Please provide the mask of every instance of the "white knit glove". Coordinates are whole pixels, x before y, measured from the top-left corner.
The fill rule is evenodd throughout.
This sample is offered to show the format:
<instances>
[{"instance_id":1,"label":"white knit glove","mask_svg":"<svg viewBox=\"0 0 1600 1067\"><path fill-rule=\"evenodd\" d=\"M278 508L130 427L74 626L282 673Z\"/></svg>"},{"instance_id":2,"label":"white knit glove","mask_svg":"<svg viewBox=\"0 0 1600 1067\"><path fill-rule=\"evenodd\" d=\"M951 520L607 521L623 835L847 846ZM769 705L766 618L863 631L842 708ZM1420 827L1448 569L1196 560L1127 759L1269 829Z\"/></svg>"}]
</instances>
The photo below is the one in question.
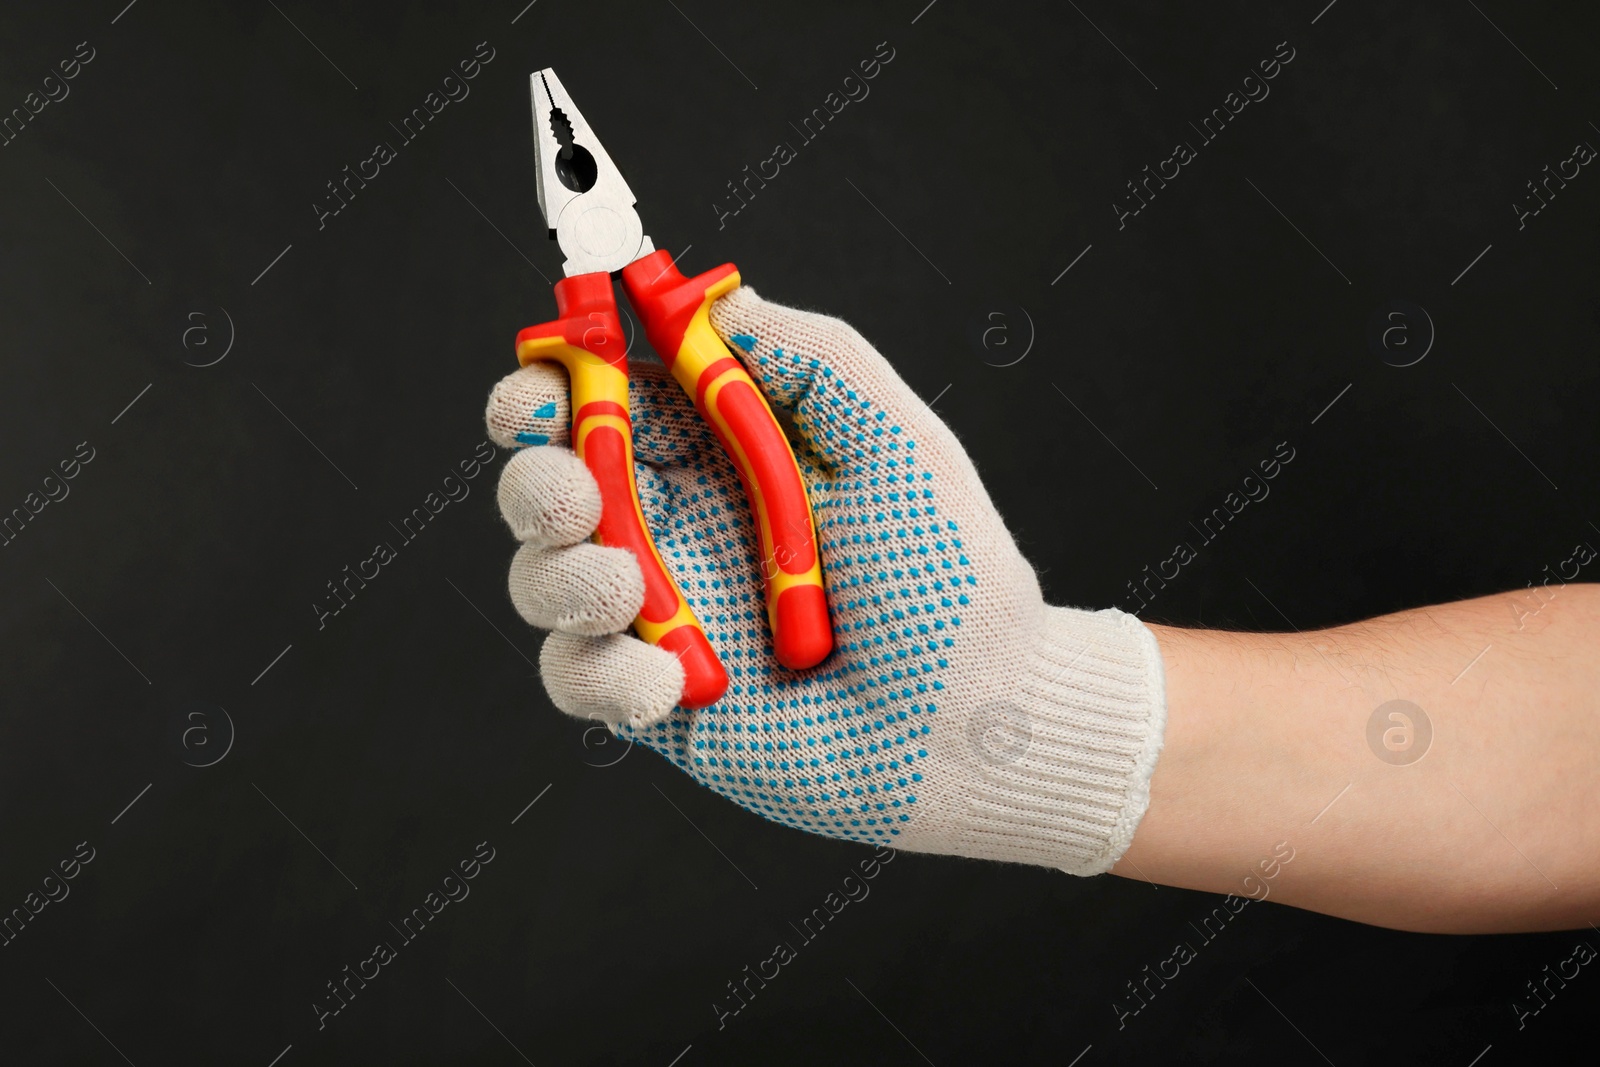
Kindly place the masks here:
<instances>
[{"instance_id":1,"label":"white knit glove","mask_svg":"<svg viewBox=\"0 0 1600 1067\"><path fill-rule=\"evenodd\" d=\"M659 362L633 355L630 397L643 513L665 560L728 670L731 684L722 702L695 711L675 707L684 677L674 656L623 632L643 603L642 574L629 550L586 543L600 516L600 492L585 466L569 449L568 383L561 367L536 363L507 376L491 393L487 413L490 437L516 448L499 482L500 509L522 545L511 567L509 594L529 624L553 630L541 653L542 678L554 704L571 715L602 719L737 803L774 821L825 835L913 850L1043 864L1083 875L1104 872L1123 854L1144 811L1165 724L1164 677L1156 639L1134 616L1050 606L955 436L855 330L836 319L774 305L741 287L711 306L711 323L748 368L792 433L816 517L837 649L818 667L798 673L780 666L771 651L757 545L742 487L712 433Z\"/></svg>"}]
</instances>

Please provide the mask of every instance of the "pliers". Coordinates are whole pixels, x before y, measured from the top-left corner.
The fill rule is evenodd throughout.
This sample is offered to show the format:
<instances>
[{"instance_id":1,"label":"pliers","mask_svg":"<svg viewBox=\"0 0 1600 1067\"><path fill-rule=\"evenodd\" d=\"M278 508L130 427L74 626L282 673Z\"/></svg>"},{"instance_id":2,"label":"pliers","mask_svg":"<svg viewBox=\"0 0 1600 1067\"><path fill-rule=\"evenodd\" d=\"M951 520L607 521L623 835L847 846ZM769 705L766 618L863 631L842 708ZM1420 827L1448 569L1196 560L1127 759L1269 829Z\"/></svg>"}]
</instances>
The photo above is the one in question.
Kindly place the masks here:
<instances>
[{"instance_id":1,"label":"pliers","mask_svg":"<svg viewBox=\"0 0 1600 1067\"><path fill-rule=\"evenodd\" d=\"M686 279L665 250L656 250L635 207L635 196L550 67L530 75L539 206L565 257L564 278L554 285L558 319L519 331L515 350L522 366L545 359L561 363L570 374L573 446L599 484L603 510L593 540L633 551L643 571L646 599L632 626L639 637L676 655L686 675L680 705L693 709L717 702L728 688L728 678L702 627L666 568L643 516L635 475L628 397L628 362L610 276L617 272L651 344L714 432L739 476L756 522L774 654L783 666L798 670L816 666L832 651L833 641L812 509L794 452L759 388L710 326L709 304L740 285L740 274L731 262Z\"/></svg>"}]
</instances>

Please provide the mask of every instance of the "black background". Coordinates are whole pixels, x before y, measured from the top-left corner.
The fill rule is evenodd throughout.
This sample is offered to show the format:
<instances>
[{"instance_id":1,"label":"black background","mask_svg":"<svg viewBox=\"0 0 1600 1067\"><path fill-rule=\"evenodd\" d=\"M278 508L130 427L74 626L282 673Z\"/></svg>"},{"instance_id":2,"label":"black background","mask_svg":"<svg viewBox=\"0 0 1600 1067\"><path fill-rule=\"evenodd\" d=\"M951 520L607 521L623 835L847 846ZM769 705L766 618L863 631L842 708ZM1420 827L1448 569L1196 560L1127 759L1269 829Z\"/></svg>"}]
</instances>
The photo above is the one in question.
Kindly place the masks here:
<instances>
[{"instance_id":1,"label":"black background","mask_svg":"<svg viewBox=\"0 0 1600 1067\"><path fill-rule=\"evenodd\" d=\"M1262 904L1250 907L1123 1030L1111 1006L1217 899L1139 882L903 853L743 1011L719 1030L711 1005L850 872L867 850L770 825L551 709L534 670L537 646L503 589L513 544L496 516L490 469L321 631L311 604L478 447L486 390L512 367L515 330L549 317L561 259L536 210L526 74L552 63L634 186L649 232L693 273L732 258L765 297L840 314L878 344L964 440L1055 603L1135 608L1126 588L1283 440L1297 459L1142 617L1241 628L1311 627L1525 585L1596 533L1597 178L1588 167L1521 231L1511 205L1582 140L1596 145L1595 12L1556 4L1057 4L615 3L279 5L113 1L7 10L0 31L0 109L10 110L85 39L96 57L0 154L1 509L9 513L85 440L96 457L0 554L4 646L0 908L14 908L84 839L96 858L0 955L3 1063L683 1063L1012 1063L1312 1062L1519 1063L1583 1034L1599 978L1585 973L1519 1032L1510 1003L1581 935L1470 938L1404 935ZM497 858L399 959L319 1032L312 1002L485 839ZM1295 60L1121 231L1112 204L1283 40ZM713 204L885 40L895 53L869 88L720 231ZM1421 363L1394 368L1367 342L1368 319L1398 297L1425 307L1438 339ZM412 144L389 131L484 40L496 57ZM311 204L383 139L400 155L322 230Z\"/></svg>"}]
</instances>

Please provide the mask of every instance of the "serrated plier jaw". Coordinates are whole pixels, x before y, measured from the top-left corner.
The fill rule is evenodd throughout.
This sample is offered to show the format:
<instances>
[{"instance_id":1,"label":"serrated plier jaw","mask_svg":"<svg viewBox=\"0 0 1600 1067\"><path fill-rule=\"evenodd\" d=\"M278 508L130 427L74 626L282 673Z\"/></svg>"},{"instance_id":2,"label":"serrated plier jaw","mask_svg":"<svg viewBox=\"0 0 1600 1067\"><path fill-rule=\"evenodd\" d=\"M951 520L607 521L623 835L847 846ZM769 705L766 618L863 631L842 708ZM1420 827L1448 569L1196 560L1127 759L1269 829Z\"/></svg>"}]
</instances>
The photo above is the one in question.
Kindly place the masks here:
<instances>
[{"instance_id":1,"label":"serrated plier jaw","mask_svg":"<svg viewBox=\"0 0 1600 1067\"><path fill-rule=\"evenodd\" d=\"M530 74L539 206L566 259L562 267L566 276L617 271L656 249L644 230L633 193L581 112L574 106L552 67Z\"/></svg>"}]
</instances>

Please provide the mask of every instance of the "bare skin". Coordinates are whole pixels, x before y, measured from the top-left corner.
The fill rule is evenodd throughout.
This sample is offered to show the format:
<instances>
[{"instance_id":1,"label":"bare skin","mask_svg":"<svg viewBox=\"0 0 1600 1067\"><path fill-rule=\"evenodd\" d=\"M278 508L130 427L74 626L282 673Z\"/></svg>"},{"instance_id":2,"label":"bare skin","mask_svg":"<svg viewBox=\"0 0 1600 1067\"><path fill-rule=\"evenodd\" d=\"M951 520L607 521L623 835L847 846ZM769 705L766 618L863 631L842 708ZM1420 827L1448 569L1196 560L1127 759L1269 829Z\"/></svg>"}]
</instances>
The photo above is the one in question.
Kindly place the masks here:
<instances>
[{"instance_id":1,"label":"bare skin","mask_svg":"<svg viewBox=\"0 0 1600 1067\"><path fill-rule=\"evenodd\" d=\"M1419 609L1316 632L1260 635L1154 626L1166 666L1169 718L1164 748L1152 778L1150 808L1114 874L1162 884L1263 899L1376 925L1423 932L1486 933L1582 928L1600 922L1600 586L1574 584ZM1421 707L1433 730L1424 755L1410 763L1385 762L1368 742L1368 724L1378 706L1400 698ZM1377 746L1399 761L1421 751L1422 731L1383 714Z\"/></svg>"}]
</instances>

